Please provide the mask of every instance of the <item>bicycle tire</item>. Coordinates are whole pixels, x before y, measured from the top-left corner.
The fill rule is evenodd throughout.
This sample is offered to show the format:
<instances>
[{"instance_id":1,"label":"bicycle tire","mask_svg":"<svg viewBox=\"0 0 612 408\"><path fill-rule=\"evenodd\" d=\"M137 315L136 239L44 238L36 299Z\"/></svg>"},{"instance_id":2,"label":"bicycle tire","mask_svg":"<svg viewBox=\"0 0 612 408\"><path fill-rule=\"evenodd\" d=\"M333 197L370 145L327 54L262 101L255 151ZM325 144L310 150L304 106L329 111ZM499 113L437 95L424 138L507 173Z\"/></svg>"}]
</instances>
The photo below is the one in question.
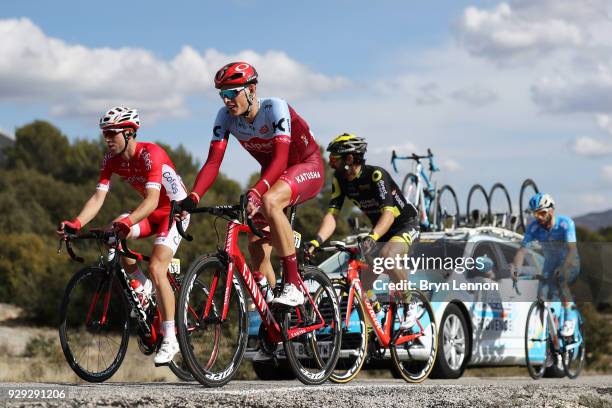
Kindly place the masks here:
<instances>
[{"instance_id":1,"label":"bicycle tire","mask_svg":"<svg viewBox=\"0 0 612 408\"><path fill-rule=\"evenodd\" d=\"M169 369L181 380L187 382L196 381L193 375L189 369L181 354L177 353L172 361L168 365ZM180 296L180 289L181 288L184 275L180 275L175 277L178 287L174 292L176 300L177 304ZM175 321L177 320L177 316L175 316ZM175 309L175 315L177 314Z\"/></svg>"},{"instance_id":2,"label":"bicycle tire","mask_svg":"<svg viewBox=\"0 0 612 408\"><path fill-rule=\"evenodd\" d=\"M418 178L416 174L412 173L409 173L404 176L404 180L402 182L402 193L406 199L416 206L418 204L416 200L416 195L415 194L419 193L416 189ZM409 191L410 186L414 186Z\"/></svg>"},{"instance_id":3,"label":"bicycle tire","mask_svg":"<svg viewBox=\"0 0 612 408\"><path fill-rule=\"evenodd\" d=\"M507 214L508 218L507 218L511 223L512 213L513 213L511 200L510 195L507 189L503 183L499 182L494 184L491 188L489 192L489 196L490 206L494 205L493 204L493 198L495 190L500 190L504 193L508 210L506 214ZM500 227L507 228L505 224ZM495 226L497 225L492 225Z\"/></svg>"},{"instance_id":4,"label":"bicycle tire","mask_svg":"<svg viewBox=\"0 0 612 408\"><path fill-rule=\"evenodd\" d=\"M332 283L327 275L317 267L305 265L303 271L303 279L305 286L312 292L310 295L326 322L331 323L320 329L297 336L292 339L288 339L288 331L295 320L291 310L285 312L282 326L283 342L285 353L296 378L306 385L319 385L327 381L333 372L339 356L341 340L340 311L335 291ZM312 321L316 320L316 312L307 298L304 305L299 308L302 316L308 316ZM304 356L299 356L297 350L303 350ZM327 349L327 359L322 351Z\"/></svg>"},{"instance_id":5,"label":"bicycle tire","mask_svg":"<svg viewBox=\"0 0 612 408\"><path fill-rule=\"evenodd\" d=\"M521 227L523 232L527 230L526 229L528 224L528 203L524 205L524 200L526 193L527 189L531 186L533 188L534 192L529 195L531 196L527 197L528 201L532 195L539 193L539 190L535 182L531 179L526 179L522 184L520 191L519 200L519 206Z\"/></svg>"},{"instance_id":6,"label":"bicycle tire","mask_svg":"<svg viewBox=\"0 0 612 408\"><path fill-rule=\"evenodd\" d=\"M330 376L330 380L335 383L347 383L356 377L359 373L367 357L368 345L368 324L365 309L362 300L358 296L354 296L351 317L351 321L356 317L358 321L357 326L349 324L347 328L346 323L348 304L349 286L344 279L334 279L332 282L338 296L341 313L342 340L340 350L340 356L334 370Z\"/></svg>"},{"instance_id":7,"label":"bicycle tire","mask_svg":"<svg viewBox=\"0 0 612 408\"><path fill-rule=\"evenodd\" d=\"M122 292L118 290L119 285L116 277L110 282L111 277L104 268L96 266L89 266L79 271L72 277L65 289L60 309L60 322L59 329L60 343L65 357L72 370L83 380L96 383L105 381L114 375L121 365L126 354L129 340L129 311ZM107 333L106 342L101 344L97 338L98 354L92 361L90 357L90 345L95 347L96 340L88 341L88 336L93 337L97 334ZM104 296L95 297L94 293L99 292L105 293L105 287L110 290L109 310L101 316L99 315L104 309ZM113 356L109 365L101 355L100 349L102 345L110 347ZM104 365L103 369L90 370L90 362ZM87 316L91 311L91 321L84 326L76 323L87 320ZM114 333L119 335L120 340L111 342L108 337ZM76 350L81 344L86 348L86 352ZM72 334L73 323L78 327L78 331ZM118 345L116 353L112 350L113 343ZM93 278L90 284L86 282L87 278ZM94 319L100 316L100 320ZM86 361L80 361L84 357Z\"/></svg>"},{"instance_id":8,"label":"bicycle tire","mask_svg":"<svg viewBox=\"0 0 612 408\"><path fill-rule=\"evenodd\" d=\"M487 208L486 209L486 217L484 221L485 225L491 218L490 198L487 192L482 185L476 184L471 187L468 194L466 210L466 215L467 223L470 224L470 220L472 216L470 212L471 208L471 201L473 196L475 192L480 191L484 196ZM475 220L474 225L478 227L480 220Z\"/></svg>"},{"instance_id":9,"label":"bicycle tire","mask_svg":"<svg viewBox=\"0 0 612 408\"><path fill-rule=\"evenodd\" d=\"M459 226L460 211L457 196L453 188L449 185L445 185L438 190L436 198L437 202L436 207L436 229L440 231L444 230L446 228L445 223L442 219L443 215L443 210L441 204L443 202L441 198L444 192L448 191L452 198L452 203L454 203L455 211L451 227L453 229Z\"/></svg>"},{"instance_id":10,"label":"bicycle tire","mask_svg":"<svg viewBox=\"0 0 612 408\"><path fill-rule=\"evenodd\" d=\"M562 357L563 366L565 374L571 379L574 379L578 377L584 366L586 351L586 341L584 329L584 321L578 310L574 310L578 318L578 323L575 329L575 332L572 338L564 338L564 351ZM579 355L577 359L574 358L574 351L575 349L574 344L579 341L578 351ZM577 361L578 365L574 367L569 364L573 361Z\"/></svg>"},{"instance_id":11,"label":"bicycle tire","mask_svg":"<svg viewBox=\"0 0 612 408\"><path fill-rule=\"evenodd\" d=\"M550 341L548 331L547 312L543 303L538 300L531 305L527 315L525 327L525 362L529 373L532 378L536 380L542 378L547 368L547 364L551 359L551 352ZM541 356L541 345L537 350L533 350L536 345L540 345L544 342L544 355L542 360ZM532 318L535 318L532 325ZM539 361L540 365L537 364Z\"/></svg>"},{"instance_id":12,"label":"bicycle tire","mask_svg":"<svg viewBox=\"0 0 612 408\"><path fill-rule=\"evenodd\" d=\"M392 360L396 373L400 375L404 380L410 383L418 383L424 381L430 374L434 366L437 354L438 346L438 338L437 327L434 313L430 303L425 295L421 292L417 290L411 290L411 302L415 302L415 298L419 299L420 307L417 318L419 323L425 331L426 335L418 338L418 342L422 347L422 351L419 352L416 340L397 345L396 340L400 334L405 335L399 332L399 326L403 318L402 311L397 302L392 307L393 314L392 340L389 347ZM400 349L406 353L407 358L403 357L399 351ZM413 330L420 326L414 325ZM420 357L416 360L414 356Z\"/></svg>"},{"instance_id":13,"label":"bicycle tire","mask_svg":"<svg viewBox=\"0 0 612 408\"><path fill-rule=\"evenodd\" d=\"M240 279L235 274L232 280L232 290L229 300L229 313L226 321L220 322L220 315L223 304L228 266L215 255L205 255L193 262L185 276L178 303L177 312L178 339L182 356L195 379L201 384L207 387L221 387L232 379L238 370L243 359L248 337L248 319L245 295ZM214 293L208 322L202 319L203 311L210 294L210 284L216 273L218 278L218 285ZM207 271L212 273L206 276Z\"/></svg>"}]
</instances>

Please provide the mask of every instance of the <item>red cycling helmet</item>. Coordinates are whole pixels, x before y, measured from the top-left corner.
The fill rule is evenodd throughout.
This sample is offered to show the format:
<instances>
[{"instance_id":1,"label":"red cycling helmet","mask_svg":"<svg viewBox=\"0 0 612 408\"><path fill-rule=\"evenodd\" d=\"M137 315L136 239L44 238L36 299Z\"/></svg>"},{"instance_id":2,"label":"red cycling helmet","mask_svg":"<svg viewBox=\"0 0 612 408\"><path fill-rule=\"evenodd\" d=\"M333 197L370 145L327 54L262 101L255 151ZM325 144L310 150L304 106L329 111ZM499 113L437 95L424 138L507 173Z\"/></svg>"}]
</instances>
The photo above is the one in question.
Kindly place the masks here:
<instances>
[{"instance_id":1,"label":"red cycling helmet","mask_svg":"<svg viewBox=\"0 0 612 408\"><path fill-rule=\"evenodd\" d=\"M254 83L257 83L258 74L254 67L245 62L231 62L220 69L215 76L215 87L219 89L224 86L232 85L237 86L246 85Z\"/></svg>"}]
</instances>

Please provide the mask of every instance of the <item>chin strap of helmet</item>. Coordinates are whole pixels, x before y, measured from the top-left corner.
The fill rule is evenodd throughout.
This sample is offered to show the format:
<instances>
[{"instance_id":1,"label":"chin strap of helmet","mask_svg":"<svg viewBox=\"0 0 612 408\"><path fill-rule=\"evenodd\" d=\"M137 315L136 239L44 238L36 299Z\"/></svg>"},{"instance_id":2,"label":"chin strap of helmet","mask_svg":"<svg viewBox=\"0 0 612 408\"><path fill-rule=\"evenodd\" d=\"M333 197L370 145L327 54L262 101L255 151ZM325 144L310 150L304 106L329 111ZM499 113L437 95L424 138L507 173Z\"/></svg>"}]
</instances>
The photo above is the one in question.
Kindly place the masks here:
<instances>
[{"instance_id":1,"label":"chin strap of helmet","mask_svg":"<svg viewBox=\"0 0 612 408\"><path fill-rule=\"evenodd\" d=\"M124 147L121 152L120 152L116 155L119 156L123 154L126 150L128 145L129 137L131 136L135 138L136 136L135 132L129 133L129 135L127 131L124 131L123 135L124 139Z\"/></svg>"}]
</instances>

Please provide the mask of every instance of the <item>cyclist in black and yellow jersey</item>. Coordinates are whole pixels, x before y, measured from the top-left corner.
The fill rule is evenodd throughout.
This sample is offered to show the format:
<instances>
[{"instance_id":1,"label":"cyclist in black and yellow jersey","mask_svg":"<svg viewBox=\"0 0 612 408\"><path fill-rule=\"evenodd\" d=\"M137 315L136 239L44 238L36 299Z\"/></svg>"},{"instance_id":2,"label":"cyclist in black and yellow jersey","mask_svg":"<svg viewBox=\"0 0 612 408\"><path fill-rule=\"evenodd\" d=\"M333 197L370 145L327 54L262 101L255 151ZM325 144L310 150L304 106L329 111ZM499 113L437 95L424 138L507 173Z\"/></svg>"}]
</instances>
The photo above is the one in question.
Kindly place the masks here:
<instances>
[{"instance_id":1,"label":"cyclist in black and yellow jersey","mask_svg":"<svg viewBox=\"0 0 612 408\"><path fill-rule=\"evenodd\" d=\"M334 233L336 226L336 218L343 205L345 198L350 199L368 217L372 224L372 229L362 244L363 252L371 257L394 258L408 253L412 244L419 234L418 212L416 208L404 198L400 189L386 170L377 166L366 165L364 157L367 149L367 143L364 138L345 133L336 137L327 147L330 165L335 171L333 180L332 193L328 212L323 218L316 238L305 245L305 251L308 256ZM380 309L380 304L376 300L371 287L376 278L373 273L368 277L362 277L364 285L375 309ZM389 269L385 270L395 284L407 280L407 270ZM414 325L416 316L408 309L401 329L407 329ZM409 298L404 300L409 304Z\"/></svg>"}]
</instances>

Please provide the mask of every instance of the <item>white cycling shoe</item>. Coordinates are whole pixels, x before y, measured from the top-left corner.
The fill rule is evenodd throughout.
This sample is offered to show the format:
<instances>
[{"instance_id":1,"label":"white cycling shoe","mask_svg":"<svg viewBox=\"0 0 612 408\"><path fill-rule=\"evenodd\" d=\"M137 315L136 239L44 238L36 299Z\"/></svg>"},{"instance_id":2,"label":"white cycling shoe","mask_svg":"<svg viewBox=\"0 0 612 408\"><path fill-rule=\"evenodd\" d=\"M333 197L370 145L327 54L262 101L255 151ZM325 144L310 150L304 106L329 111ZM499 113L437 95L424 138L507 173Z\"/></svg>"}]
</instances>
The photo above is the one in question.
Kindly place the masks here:
<instances>
[{"instance_id":1,"label":"white cycling shoe","mask_svg":"<svg viewBox=\"0 0 612 408\"><path fill-rule=\"evenodd\" d=\"M569 337L573 336L576 322L572 319L565 319L564 323L560 332L561 337Z\"/></svg>"},{"instance_id":2,"label":"white cycling shoe","mask_svg":"<svg viewBox=\"0 0 612 408\"><path fill-rule=\"evenodd\" d=\"M292 307L297 306L303 304L305 299L302 291L292 284L286 283L283 288L282 294L271 301L271 304L275 304L287 306Z\"/></svg>"},{"instance_id":3,"label":"white cycling shoe","mask_svg":"<svg viewBox=\"0 0 612 408\"><path fill-rule=\"evenodd\" d=\"M413 303L409 303L407 306L408 308L404 314L404 318L400 325L400 330L404 331L409 330L416 324L417 314L417 305ZM406 305L403 306L406 307Z\"/></svg>"},{"instance_id":4,"label":"white cycling shoe","mask_svg":"<svg viewBox=\"0 0 612 408\"><path fill-rule=\"evenodd\" d=\"M178 342L176 340L172 341L170 340L164 339L154 359L155 365L164 365L169 363L180 350Z\"/></svg>"}]
</instances>

